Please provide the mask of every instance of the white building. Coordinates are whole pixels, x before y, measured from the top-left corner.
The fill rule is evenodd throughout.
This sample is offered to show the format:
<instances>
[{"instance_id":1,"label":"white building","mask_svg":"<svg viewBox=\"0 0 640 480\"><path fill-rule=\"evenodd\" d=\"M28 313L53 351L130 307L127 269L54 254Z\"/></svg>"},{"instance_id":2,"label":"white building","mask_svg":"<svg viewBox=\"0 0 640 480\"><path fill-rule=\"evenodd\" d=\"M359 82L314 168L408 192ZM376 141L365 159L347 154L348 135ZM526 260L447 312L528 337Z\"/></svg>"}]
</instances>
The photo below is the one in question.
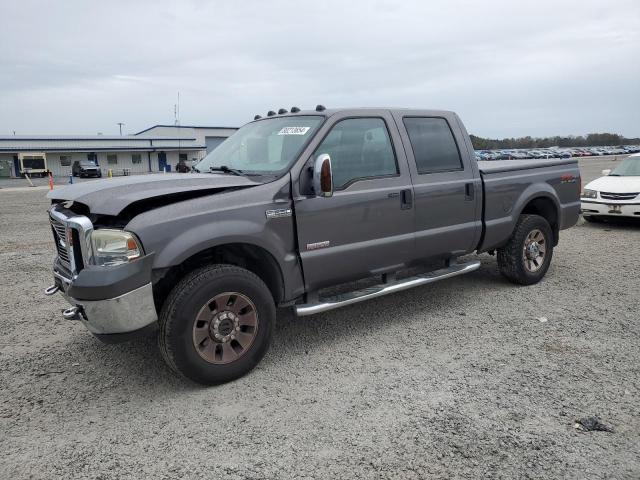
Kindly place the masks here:
<instances>
[{"instance_id":1,"label":"white building","mask_svg":"<svg viewBox=\"0 0 640 480\"><path fill-rule=\"evenodd\" d=\"M194 138L196 143L200 145L205 145L207 153L212 150L228 137L232 135L238 129L235 127L217 127L195 126L156 125L137 133L136 136L142 136L146 137L151 136L186 137Z\"/></svg>"},{"instance_id":2,"label":"white building","mask_svg":"<svg viewBox=\"0 0 640 480\"><path fill-rule=\"evenodd\" d=\"M184 160L189 165L202 158L236 130L232 128L164 126L157 125L135 135L119 136L105 136L101 135L89 136L0 136L0 176L15 177L20 175L20 164L18 160L19 153L42 152L46 153L47 167L55 176L69 176L74 161L95 160L105 176L110 169L115 176L121 174L126 170L132 173L144 173L165 171L174 171L179 161Z\"/></svg>"}]
</instances>

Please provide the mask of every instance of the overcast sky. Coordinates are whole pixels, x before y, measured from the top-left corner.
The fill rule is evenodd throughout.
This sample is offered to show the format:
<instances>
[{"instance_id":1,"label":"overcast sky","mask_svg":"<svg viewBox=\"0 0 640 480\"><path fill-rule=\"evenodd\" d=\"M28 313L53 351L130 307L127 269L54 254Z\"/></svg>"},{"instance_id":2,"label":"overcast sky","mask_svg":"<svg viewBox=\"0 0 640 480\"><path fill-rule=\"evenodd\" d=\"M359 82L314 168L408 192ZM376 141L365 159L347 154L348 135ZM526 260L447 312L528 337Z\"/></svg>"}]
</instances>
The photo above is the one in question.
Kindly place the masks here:
<instances>
[{"instance_id":1,"label":"overcast sky","mask_svg":"<svg viewBox=\"0 0 640 480\"><path fill-rule=\"evenodd\" d=\"M180 91L180 120L183 125L239 126L266 110L295 105L309 109L320 103L329 106L395 106L457 110L471 133L493 137L611 132L640 137L640 0L513 1L292 1L112 1L66 0L61 2L1 0L0 7L0 134L117 134L117 122L125 122L124 133L134 133L154 124L173 124L173 106Z\"/></svg>"}]
</instances>

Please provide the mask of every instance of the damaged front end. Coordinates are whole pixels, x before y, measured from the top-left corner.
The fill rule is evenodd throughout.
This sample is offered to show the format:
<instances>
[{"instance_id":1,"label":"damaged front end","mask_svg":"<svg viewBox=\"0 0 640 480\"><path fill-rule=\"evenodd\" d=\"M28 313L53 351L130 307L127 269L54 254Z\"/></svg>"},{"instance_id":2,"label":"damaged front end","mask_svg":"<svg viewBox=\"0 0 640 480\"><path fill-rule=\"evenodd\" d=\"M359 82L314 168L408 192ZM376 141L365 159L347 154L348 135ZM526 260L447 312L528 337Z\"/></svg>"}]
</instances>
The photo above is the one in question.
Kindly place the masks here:
<instances>
[{"instance_id":1,"label":"damaged front end","mask_svg":"<svg viewBox=\"0 0 640 480\"><path fill-rule=\"evenodd\" d=\"M57 253L53 266L54 283L44 291L47 296L61 293L71 306L62 313L66 319L81 321L91 333L106 341L112 341L119 337L127 337L131 334L155 325L157 318L151 282L151 272L154 253L147 254L136 239L135 244L129 240L136 237L123 230L108 230L115 233L105 240L96 241L96 237L104 234L104 230L96 230L89 217L75 212L63 204L54 204L48 211ZM117 240L119 231L124 242Z\"/></svg>"}]
</instances>

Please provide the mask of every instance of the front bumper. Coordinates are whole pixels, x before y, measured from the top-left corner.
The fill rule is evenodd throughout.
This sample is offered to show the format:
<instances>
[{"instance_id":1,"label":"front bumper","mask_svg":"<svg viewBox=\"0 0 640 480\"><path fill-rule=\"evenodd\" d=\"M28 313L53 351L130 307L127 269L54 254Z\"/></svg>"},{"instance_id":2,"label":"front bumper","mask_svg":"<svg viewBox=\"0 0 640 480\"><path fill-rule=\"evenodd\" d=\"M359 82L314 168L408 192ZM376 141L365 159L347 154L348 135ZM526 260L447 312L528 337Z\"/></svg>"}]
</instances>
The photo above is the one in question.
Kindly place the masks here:
<instances>
[{"instance_id":1,"label":"front bumper","mask_svg":"<svg viewBox=\"0 0 640 480\"><path fill-rule=\"evenodd\" d=\"M89 331L100 338L106 340L103 336L129 334L145 328L157 322L157 317L151 280L151 268L153 260L153 253L133 262L113 267L86 267L77 276L70 275L57 258L53 265L54 285L72 307L76 307L77 313L74 317L82 322Z\"/></svg>"},{"instance_id":2,"label":"front bumper","mask_svg":"<svg viewBox=\"0 0 640 480\"><path fill-rule=\"evenodd\" d=\"M631 217L640 218L640 203L625 203L612 201L608 202L600 201L591 201L581 200L581 214L589 216L602 216Z\"/></svg>"},{"instance_id":3,"label":"front bumper","mask_svg":"<svg viewBox=\"0 0 640 480\"><path fill-rule=\"evenodd\" d=\"M61 290L64 297L72 306L78 307L79 319L91 333L97 336L127 334L144 329L157 321L157 314L154 302L151 282L117 297L100 300L79 300L71 297Z\"/></svg>"}]
</instances>

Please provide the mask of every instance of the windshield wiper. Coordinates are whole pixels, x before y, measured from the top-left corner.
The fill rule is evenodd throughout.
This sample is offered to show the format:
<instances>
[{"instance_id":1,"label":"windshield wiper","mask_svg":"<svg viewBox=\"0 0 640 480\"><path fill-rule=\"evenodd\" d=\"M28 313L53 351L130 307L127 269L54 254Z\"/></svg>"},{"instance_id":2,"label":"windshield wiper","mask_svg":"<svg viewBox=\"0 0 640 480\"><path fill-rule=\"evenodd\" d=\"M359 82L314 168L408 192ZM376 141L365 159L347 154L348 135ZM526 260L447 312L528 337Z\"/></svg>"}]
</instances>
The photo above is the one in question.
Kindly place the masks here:
<instances>
[{"instance_id":1,"label":"windshield wiper","mask_svg":"<svg viewBox=\"0 0 640 480\"><path fill-rule=\"evenodd\" d=\"M245 173L241 170L230 168L227 166L223 165L218 167L214 167L214 166L210 167L210 172L214 172L219 171L224 173L228 173L233 174L239 176L245 176Z\"/></svg>"}]
</instances>

